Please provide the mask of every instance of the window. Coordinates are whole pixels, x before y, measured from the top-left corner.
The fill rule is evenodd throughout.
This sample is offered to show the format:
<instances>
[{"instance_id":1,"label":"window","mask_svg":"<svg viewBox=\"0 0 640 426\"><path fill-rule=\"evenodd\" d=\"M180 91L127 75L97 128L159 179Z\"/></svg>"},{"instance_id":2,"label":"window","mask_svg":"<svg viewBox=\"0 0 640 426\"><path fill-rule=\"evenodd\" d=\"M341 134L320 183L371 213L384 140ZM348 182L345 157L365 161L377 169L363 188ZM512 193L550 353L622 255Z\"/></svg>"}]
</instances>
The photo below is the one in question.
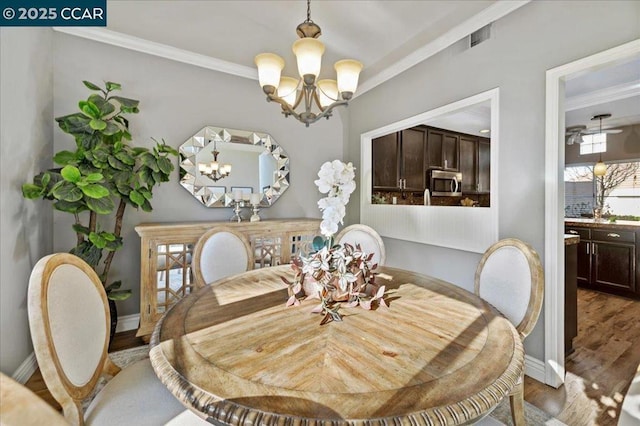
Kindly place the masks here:
<instances>
[{"instance_id":1,"label":"window","mask_svg":"<svg viewBox=\"0 0 640 426\"><path fill-rule=\"evenodd\" d=\"M600 133L598 134L583 135L582 138L583 141L580 145L580 155L591 154L597 153L606 152L607 148L606 144L607 138L607 133Z\"/></svg>"}]
</instances>

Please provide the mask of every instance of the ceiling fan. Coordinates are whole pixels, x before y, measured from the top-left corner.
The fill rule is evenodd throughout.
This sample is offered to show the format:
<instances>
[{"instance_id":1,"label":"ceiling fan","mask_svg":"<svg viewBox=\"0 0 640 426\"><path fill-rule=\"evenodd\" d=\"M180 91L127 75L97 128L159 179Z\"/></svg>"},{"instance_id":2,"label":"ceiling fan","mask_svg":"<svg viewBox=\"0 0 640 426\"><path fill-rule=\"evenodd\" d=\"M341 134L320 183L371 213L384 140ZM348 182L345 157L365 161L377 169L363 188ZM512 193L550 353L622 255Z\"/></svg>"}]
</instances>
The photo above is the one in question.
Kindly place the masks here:
<instances>
[{"instance_id":1,"label":"ceiling fan","mask_svg":"<svg viewBox=\"0 0 640 426\"><path fill-rule=\"evenodd\" d=\"M575 143L582 143L582 136L585 135L597 134L601 133L614 134L621 133L623 129L602 129L601 127L603 119L610 118L612 114L600 114L592 117L591 121L600 120L600 128L595 128L587 129L587 125L579 125L567 127L565 135L567 145L571 145Z\"/></svg>"}]
</instances>

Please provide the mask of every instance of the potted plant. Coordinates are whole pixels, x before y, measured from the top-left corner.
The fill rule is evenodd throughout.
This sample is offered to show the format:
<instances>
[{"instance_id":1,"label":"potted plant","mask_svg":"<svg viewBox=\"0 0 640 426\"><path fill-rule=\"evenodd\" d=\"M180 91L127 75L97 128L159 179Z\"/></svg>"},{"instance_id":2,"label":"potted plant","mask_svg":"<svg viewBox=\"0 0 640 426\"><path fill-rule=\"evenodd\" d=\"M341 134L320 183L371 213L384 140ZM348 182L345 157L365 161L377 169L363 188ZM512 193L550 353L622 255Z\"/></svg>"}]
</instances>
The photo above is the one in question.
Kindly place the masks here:
<instances>
[{"instance_id":1,"label":"potted plant","mask_svg":"<svg viewBox=\"0 0 640 426\"><path fill-rule=\"evenodd\" d=\"M152 188L167 181L174 167L170 157L178 154L176 150L164 142L154 141L155 145L151 149L132 146L128 120L124 115L138 113L139 101L114 95L111 93L122 89L119 83L106 82L104 88L84 80L84 85L93 92L87 99L79 102L79 112L56 118L59 127L66 133L74 137L76 145L75 151L62 150L54 155L53 160L59 167L42 172L35 176L32 183L25 183L22 187L23 197L30 199L40 198L52 200L54 209L74 215L73 231L76 235L76 244L70 251L92 266L102 281L108 296L112 313L112 336L115 331L117 316L114 300L124 300L131 295L131 289L121 289L121 281L109 282L109 273L114 255L123 245L121 234L124 214L127 205L147 211L151 211Z\"/></svg>"}]
</instances>

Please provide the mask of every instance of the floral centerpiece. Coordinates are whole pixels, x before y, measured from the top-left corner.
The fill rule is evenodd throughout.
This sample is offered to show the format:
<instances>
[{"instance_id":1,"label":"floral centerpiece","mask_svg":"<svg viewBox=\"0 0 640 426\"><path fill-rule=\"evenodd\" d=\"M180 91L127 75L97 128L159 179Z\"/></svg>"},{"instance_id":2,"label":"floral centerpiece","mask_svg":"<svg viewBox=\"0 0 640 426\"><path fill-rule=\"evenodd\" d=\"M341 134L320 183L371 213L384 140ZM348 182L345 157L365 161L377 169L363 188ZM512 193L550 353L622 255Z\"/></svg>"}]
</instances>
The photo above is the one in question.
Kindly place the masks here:
<instances>
[{"instance_id":1,"label":"floral centerpiece","mask_svg":"<svg viewBox=\"0 0 640 426\"><path fill-rule=\"evenodd\" d=\"M355 188L355 169L352 164L335 160L323 164L318 174L319 179L315 181L319 191L327 196L319 200L318 205L323 214L320 230L323 237L317 236L312 243L312 249L308 255L300 254L293 259L291 265L295 275L292 282L285 277L281 278L289 287L289 298L286 306L297 306L303 298L320 298L320 303L311 312L324 314L321 325L334 321L342 321L342 316L339 312L340 306L370 308L377 306L387 306L383 298L385 287L376 285L374 271L378 266L370 264L374 253L365 253L358 244L333 244L333 238L346 213L346 206Z\"/></svg>"}]
</instances>

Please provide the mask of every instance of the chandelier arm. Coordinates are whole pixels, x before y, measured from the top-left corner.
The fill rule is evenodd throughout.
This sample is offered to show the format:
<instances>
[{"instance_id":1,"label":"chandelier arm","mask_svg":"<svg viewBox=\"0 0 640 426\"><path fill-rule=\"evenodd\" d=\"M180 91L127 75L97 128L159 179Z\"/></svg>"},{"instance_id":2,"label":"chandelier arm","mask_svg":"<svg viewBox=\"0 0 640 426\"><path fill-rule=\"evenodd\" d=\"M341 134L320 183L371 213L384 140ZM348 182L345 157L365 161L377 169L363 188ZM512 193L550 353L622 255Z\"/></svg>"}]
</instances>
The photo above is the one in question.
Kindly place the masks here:
<instances>
[{"instance_id":1,"label":"chandelier arm","mask_svg":"<svg viewBox=\"0 0 640 426\"><path fill-rule=\"evenodd\" d=\"M267 100L276 102L280 104L285 115L286 116L291 115L295 118L300 121L302 121L299 114L295 112L292 108L284 99L279 97L276 95L272 94L268 94L267 96Z\"/></svg>"}]
</instances>

